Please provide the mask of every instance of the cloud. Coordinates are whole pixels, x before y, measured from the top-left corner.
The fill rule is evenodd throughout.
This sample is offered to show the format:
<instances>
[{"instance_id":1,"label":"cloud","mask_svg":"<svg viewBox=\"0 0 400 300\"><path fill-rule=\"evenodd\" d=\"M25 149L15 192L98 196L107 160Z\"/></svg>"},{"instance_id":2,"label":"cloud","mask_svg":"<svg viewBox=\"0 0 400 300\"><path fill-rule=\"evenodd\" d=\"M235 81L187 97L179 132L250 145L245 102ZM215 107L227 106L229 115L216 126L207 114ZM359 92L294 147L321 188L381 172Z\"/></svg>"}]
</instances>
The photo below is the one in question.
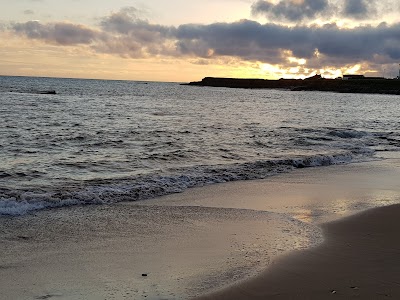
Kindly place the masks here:
<instances>
[{"instance_id":1,"label":"cloud","mask_svg":"<svg viewBox=\"0 0 400 300\"><path fill-rule=\"evenodd\" d=\"M334 24L327 25L323 27L314 27L301 26L289 27L273 24L262 24L252 21L245 20L234 23L218 23L207 25L183 25L177 28L178 49L185 54L191 54L195 56L204 57L204 53L210 53L214 56L237 56L249 60L255 60L279 62L282 58L282 51L291 51L295 57L310 58L314 56L317 48L321 54L333 58L350 61L371 60L377 54L388 56L392 59L398 59L400 47L400 23L390 26L383 24L377 27L364 26L351 29L341 29Z\"/></svg>"},{"instance_id":2,"label":"cloud","mask_svg":"<svg viewBox=\"0 0 400 300\"><path fill-rule=\"evenodd\" d=\"M280 48L273 45L269 45L269 35L271 39L278 38L282 28L276 25L263 26L256 22L244 20L243 21L232 23L218 23L207 25L194 25L190 24L178 26L176 35L178 50L182 54L206 58L207 57L230 56L239 57L246 60L262 60L277 61L281 60L281 53Z\"/></svg>"},{"instance_id":3,"label":"cloud","mask_svg":"<svg viewBox=\"0 0 400 300\"><path fill-rule=\"evenodd\" d=\"M104 34L101 39L98 45L95 46L96 50L107 53L117 54L126 57L145 57L159 55L173 55L174 47L168 42L174 39L174 31L177 30L173 27L155 24L151 24L146 20L141 19L137 16L142 12L133 7L127 7L102 19L100 25L101 29Z\"/></svg>"},{"instance_id":4,"label":"cloud","mask_svg":"<svg viewBox=\"0 0 400 300\"><path fill-rule=\"evenodd\" d=\"M259 0L252 5L252 13L257 15L261 14L265 15L268 19L275 20L282 20L282 19L295 22L302 21L300 20L314 18L322 14L327 12L329 8L328 0L282 0L275 4L269 1L265 0Z\"/></svg>"},{"instance_id":5,"label":"cloud","mask_svg":"<svg viewBox=\"0 0 400 300\"><path fill-rule=\"evenodd\" d=\"M137 16L138 10L132 7L128 7L120 10L119 12L113 13L110 16L104 17L100 23L101 28L106 32L124 35L129 36L136 41L141 42L147 43L156 41L158 42L162 39L164 39L172 36L175 27L162 26L162 25L151 24L146 20L139 19Z\"/></svg>"},{"instance_id":6,"label":"cloud","mask_svg":"<svg viewBox=\"0 0 400 300\"><path fill-rule=\"evenodd\" d=\"M149 23L149 21L138 18L136 9L128 8L111 14L101 19L98 28L93 28L82 25L62 22L54 23L42 23L38 21L31 21L24 23L15 23L10 27L13 32L31 39L40 40L46 43L67 46L75 46L84 45L89 47L97 53L105 53L132 58L177 57L197 59L204 64L207 59L216 59L230 57L253 62L259 61L271 64L283 64L287 62L289 56L306 59L311 64L326 66L334 66L363 62L376 62L378 58L393 63L400 59L400 23L390 25L383 23L378 26L362 26L350 29L339 28L336 24L328 24L322 27L301 25L290 27L273 23L261 24L254 21L246 20L230 23L215 23L206 25L196 24L186 24L176 27Z\"/></svg>"},{"instance_id":7,"label":"cloud","mask_svg":"<svg viewBox=\"0 0 400 300\"><path fill-rule=\"evenodd\" d=\"M43 24L38 21L29 21L25 23L17 23L10 25L13 31L18 34L22 34L31 39L43 40L48 43L51 43L63 45L89 44L99 35L98 31L84 26L79 24L66 23L62 22L52 23Z\"/></svg>"},{"instance_id":8,"label":"cloud","mask_svg":"<svg viewBox=\"0 0 400 300\"><path fill-rule=\"evenodd\" d=\"M359 19L364 19L370 17L377 12L376 7L376 1L374 0L346 0L345 3L343 12L343 16L350 18Z\"/></svg>"},{"instance_id":9,"label":"cloud","mask_svg":"<svg viewBox=\"0 0 400 300\"><path fill-rule=\"evenodd\" d=\"M34 11L29 9L28 10L24 10L23 13L26 15L33 15L34 13Z\"/></svg>"},{"instance_id":10,"label":"cloud","mask_svg":"<svg viewBox=\"0 0 400 300\"><path fill-rule=\"evenodd\" d=\"M23 23L15 23L11 25L11 29L14 33L25 36L30 39L41 40L47 43L66 46L83 45L89 45L96 51L102 53L116 54L125 57L137 58L148 57L158 55L165 55L174 56L175 44L170 42L174 39L176 28L172 27L155 24L151 24L146 20L139 19L137 15L141 12L130 6L101 19L99 24L99 28L93 28L79 24L74 24L66 22L44 23L37 21L31 21Z\"/></svg>"},{"instance_id":11,"label":"cloud","mask_svg":"<svg viewBox=\"0 0 400 300\"><path fill-rule=\"evenodd\" d=\"M252 11L253 15L260 15L265 16L268 20L284 22L300 23L301 22L318 18L343 18L355 20L369 20L377 17L396 9L396 5L400 6L396 0L383 0L379 1L375 0L280 0L276 3L269 0L258 0L252 4Z\"/></svg>"}]
</instances>

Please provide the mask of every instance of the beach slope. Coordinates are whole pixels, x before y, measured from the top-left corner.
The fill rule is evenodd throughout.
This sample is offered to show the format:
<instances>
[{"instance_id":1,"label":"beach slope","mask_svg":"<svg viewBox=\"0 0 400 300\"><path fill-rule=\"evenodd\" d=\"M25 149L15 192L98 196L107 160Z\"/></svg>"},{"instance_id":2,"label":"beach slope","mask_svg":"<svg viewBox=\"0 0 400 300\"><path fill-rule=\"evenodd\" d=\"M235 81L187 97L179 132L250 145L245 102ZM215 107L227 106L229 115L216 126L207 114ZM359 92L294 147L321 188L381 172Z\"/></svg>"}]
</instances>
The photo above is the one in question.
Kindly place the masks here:
<instances>
[{"instance_id":1,"label":"beach slope","mask_svg":"<svg viewBox=\"0 0 400 300\"><path fill-rule=\"evenodd\" d=\"M295 252L276 261L266 272L254 279L205 297L199 299L312 299L385 299L389 298L400 299L400 241L399 237L400 219L400 205L395 205L384 207L376 208L348 218L322 225L326 239L324 243L316 248Z\"/></svg>"}]
</instances>

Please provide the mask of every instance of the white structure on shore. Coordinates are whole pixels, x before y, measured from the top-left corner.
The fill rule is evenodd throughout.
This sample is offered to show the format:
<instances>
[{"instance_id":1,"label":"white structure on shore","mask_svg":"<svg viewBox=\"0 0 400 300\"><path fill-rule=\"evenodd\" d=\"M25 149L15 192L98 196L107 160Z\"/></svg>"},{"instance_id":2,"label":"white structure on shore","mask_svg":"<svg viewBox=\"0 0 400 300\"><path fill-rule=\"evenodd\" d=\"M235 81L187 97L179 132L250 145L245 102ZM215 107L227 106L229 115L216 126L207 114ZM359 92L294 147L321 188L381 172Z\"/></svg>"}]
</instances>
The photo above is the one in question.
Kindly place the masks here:
<instances>
[{"instance_id":1,"label":"white structure on shore","mask_svg":"<svg viewBox=\"0 0 400 300\"><path fill-rule=\"evenodd\" d=\"M343 80L361 79L365 79L364 75L359 75L349 74L347 75L343 75Z\"/></svg>"},{"instance_id":2,"label":"white structure on shore","mask_svg":"<svg viewBox=\"0 0 400 300\"><path fill-rule=\"evenodd\" d=\"M399 65L399 74L397 78L399 81L400 79L400 63Z\"/></svg>"}]
</instances>

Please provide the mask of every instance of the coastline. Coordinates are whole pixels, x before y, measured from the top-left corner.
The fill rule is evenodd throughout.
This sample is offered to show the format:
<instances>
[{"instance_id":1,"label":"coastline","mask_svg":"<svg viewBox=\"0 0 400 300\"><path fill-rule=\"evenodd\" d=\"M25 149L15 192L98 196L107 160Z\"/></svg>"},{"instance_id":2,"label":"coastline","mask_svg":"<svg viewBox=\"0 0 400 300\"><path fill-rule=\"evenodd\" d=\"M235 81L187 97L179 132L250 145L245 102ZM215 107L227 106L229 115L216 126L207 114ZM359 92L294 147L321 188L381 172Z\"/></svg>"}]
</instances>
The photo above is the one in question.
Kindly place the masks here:
<instances>
[{"instance_id":1,"label":"coastline","mask_svg":"<svg viewBox=\"0 0 400 300\"><path fill-rule=\"evenodd\" d=\"M184 192L155 199L111 205L83 206L44 210L20 217L0 218L0 277L0 287L4 295L11 299L86 299L187 299L216 292L212 297L218 296L255 281L278 266L280 261L292 256L291 251L313 251L326 244L313 248L322 242L321 223L342 218L373 207L400 203L400 188L398 184L400 160L396 152L392 156L386 153L386 159L345 165L300 169L271 177L266 180L242 181L191 189ZM250 288L250 292L265 293L265 289ZM286 288L284 277L275 277ZM308 272L307 265L301 272Z\"/></svg>"},{"instance_id":2,"label":"coastline","mask_svg":"<svg viewBox=\"0 0 400 300\"><path fill-rule=\"evenodd\" d=\"M0 219L0 289L5 299L136 299L188 299L229 285L232 280L237 281L253 277L267 267L269 262L291 249L304 249L319 241L320 232L312 226L273 213L249 210L197 207L144 206L127 203L113 205L85 206L43 211L22 217Z\"/></svg>"},{"instance_id":3,"label":"coastline","mask_svg":"<svg viewBox=\"0 0 400 300\"><path fill-rule=\"evenodd\" d=\"M400 298L400 255L400 242L398 238L400 223L400 204L390 206L375 208L347 218L322 225L325 238L324 243L314 248L293 253L279 259L269 267L267 271L255 278L210 295L197 298L198 300L225 299L237 300L242 299L327 299L332 297L336 299L350 299L354 298L373 299Z\"/></svg>"},{"instance_id":4,"label":"coastline","mask_svg":"<svg viewBox=\"0 0 400 300\"><path fill-rule=\"evenodd\" d=\"M285 89L291 91L320 91L327 92L350 93L373 94L381 94L400 95L400 80L392 79L368 79L368 78L356 80L326 79L314 79L310 80L292 79L268 80L262 79L250 79L228 78L206 77L201 80L202 81L188 83L183 85L196 86L221 87L251 89Z\"/></svg>"}]
</instances>

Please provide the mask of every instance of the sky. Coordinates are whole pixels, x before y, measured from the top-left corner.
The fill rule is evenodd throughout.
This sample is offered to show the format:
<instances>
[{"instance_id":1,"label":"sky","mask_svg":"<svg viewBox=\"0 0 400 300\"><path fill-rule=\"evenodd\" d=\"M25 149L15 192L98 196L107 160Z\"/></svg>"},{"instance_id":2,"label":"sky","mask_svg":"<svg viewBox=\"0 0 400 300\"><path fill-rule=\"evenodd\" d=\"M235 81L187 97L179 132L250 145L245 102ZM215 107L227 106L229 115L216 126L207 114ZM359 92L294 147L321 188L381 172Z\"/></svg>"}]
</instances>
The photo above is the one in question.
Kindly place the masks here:
<instances>
[{"instance_id":1,"label":"sky","mask_svg":"<svg viewBox=\"0 0 400 300\"><path fill-rule=\"evenodd\" d=\"M32 76L186 82L200 80L205 76L272 79L285 78L303 78L319 74L327 78L334 78L349 74L362 74L392 78L398 76L400 59L400 0L178 0L115 0L111 1L89 0L0 0L0 75Z\"/></svg>"}]
</instances>

